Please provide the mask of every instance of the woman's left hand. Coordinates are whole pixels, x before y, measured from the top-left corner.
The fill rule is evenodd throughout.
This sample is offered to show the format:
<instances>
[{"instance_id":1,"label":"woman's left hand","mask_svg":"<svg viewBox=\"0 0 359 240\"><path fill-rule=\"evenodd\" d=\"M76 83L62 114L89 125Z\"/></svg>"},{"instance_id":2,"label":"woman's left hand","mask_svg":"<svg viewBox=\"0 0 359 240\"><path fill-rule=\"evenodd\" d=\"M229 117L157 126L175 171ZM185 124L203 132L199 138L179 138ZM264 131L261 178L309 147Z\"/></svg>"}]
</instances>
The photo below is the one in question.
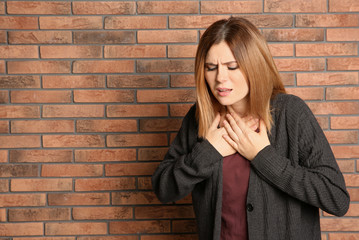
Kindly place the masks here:
<instances>
[{"instance_id":1,"label":"woman's left hand","mask_svg":"<svg viewBox=\"0 0 359 240\"><path fill-rule=\"evenodd\" d=\"M270 144L265 123L262 119L259 122L259 133L251 129L240 116L238 116L229 106L229 114L226 115L226 119L224 123L225 128L228 134L223 136L226 141L236 150L243 156L250 161L254 159L257 154L264 148Z\"/></svg>"}]
</instances>

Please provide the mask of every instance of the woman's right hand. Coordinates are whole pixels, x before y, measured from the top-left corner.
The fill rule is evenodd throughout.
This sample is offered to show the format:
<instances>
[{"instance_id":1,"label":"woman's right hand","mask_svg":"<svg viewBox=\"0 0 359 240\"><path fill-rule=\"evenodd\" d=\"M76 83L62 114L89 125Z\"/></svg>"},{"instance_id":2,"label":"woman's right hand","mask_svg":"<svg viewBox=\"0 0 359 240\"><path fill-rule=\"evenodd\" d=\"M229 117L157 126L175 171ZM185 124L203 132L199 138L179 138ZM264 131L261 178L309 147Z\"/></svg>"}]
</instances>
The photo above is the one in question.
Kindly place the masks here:
<instances>
[{"instance_id":1,"label":"woman's right hand","mask_svg":"<svg viewBox=\"0 0 359 240\"><path fill-rule=\"evenodd\" d=\"M220 125L220 121L221 117L219 112L217 114L212 124L208 130L206 137L206 138L217 151L224 157L234 154L236 151L223 137L223 135L227 135L227 130L223 127L217 127Z\"/></svg>"}]
</instances>

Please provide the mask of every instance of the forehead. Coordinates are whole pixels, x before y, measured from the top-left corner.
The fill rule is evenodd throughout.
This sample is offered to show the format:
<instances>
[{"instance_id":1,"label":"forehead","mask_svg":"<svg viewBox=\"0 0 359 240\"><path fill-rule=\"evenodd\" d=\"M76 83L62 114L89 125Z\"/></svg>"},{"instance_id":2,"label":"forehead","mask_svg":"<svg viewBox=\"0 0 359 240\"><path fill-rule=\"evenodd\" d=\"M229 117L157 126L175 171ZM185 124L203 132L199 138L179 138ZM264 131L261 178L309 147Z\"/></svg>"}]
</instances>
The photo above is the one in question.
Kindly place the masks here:
<instances>
[{"instance_id":1,"label":"forehead","mask_svg":"<svg viewBox=\"0 0 359 240\"><path fill-rule=\"evenodd\" d=\"M206 63L216 63L220 62L222 63L226 62L235 61L235 58L231 50L226 42L223 41L218 44L216 44L212 45L207 54L206 59Z\"/></svg>"}]
</instances>

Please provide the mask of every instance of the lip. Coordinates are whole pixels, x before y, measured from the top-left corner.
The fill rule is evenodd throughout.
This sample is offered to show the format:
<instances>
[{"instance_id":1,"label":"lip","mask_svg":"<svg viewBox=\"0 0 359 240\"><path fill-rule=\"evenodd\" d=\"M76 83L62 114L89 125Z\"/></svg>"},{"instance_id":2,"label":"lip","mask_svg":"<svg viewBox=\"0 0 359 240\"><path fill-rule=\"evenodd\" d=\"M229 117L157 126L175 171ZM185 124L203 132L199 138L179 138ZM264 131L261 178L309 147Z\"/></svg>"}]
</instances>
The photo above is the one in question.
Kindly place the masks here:
<instances>
[{"instance_id":1,"label":"lip","mask_svg":"<svg viewBox=\"0 0 359 240\"><path fill-rule=\"evenodd\" d=\"M226 88L218 88L216 89L218 94L218 95L224 97L224 96L228 96L232 91L232 89Z\"/></svg>"}]
</instances>

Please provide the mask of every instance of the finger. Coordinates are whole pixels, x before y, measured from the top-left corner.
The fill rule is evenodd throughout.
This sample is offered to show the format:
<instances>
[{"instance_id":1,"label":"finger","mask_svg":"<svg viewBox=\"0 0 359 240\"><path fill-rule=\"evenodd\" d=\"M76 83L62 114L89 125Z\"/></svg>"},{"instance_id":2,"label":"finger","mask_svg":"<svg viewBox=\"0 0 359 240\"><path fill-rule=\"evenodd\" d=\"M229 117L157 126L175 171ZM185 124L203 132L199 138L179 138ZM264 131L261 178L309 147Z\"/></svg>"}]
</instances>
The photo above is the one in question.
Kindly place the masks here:
<instances>
[{"instance_id":1,"label":"finger","mask_svg":"<svg viewBox=\"0 0 359 240\"><path fill-rule=\"evenodd\" d=\"M237 129L237 131L233 130L233 126L226 120L224 122L224 126L227 132L227 133L232 140L236 142L240 141L239 140L239 134L241 134L241 133L240 129Z\"/></svg>"},{"instance_id":2,"label":"finger","mask_svg":"<svg viewBox=\"0 0 359 240\"><path fill-rule=\"evenodd\" d=\"M217 113L210 128L213 129L217 129L219 125L220 121L220 114L218 111Z\"/></svg>"},{"instance_id":3,"label":"finger","mask_svg":"<svg viewBox=\"0 0 359 240\"><path fill-rule=\"evenodd\" d=\"M224 133L223 137L228 144L234 149L237 149L237 145L235 141L233 141L233 139L229 136L225 134Z\"/></svg>"},{"instance_id":4,"label":"finger","mask_svg":"<svg viewBox=\"0 0 359 240\"><path fill-rule=\"evenodd\" d=\"M231 120L234 121L234 123L230 121L230 122L234 124L235 123L236 127L233 127L235 131L238 128L240 130L240 134L246 133L250 130L251 130L246 124L241 117L240 117L235 113L233 112L232 114L228 114L227 118L229 119L233 119Z\"/></svg>"}]
</instances>

